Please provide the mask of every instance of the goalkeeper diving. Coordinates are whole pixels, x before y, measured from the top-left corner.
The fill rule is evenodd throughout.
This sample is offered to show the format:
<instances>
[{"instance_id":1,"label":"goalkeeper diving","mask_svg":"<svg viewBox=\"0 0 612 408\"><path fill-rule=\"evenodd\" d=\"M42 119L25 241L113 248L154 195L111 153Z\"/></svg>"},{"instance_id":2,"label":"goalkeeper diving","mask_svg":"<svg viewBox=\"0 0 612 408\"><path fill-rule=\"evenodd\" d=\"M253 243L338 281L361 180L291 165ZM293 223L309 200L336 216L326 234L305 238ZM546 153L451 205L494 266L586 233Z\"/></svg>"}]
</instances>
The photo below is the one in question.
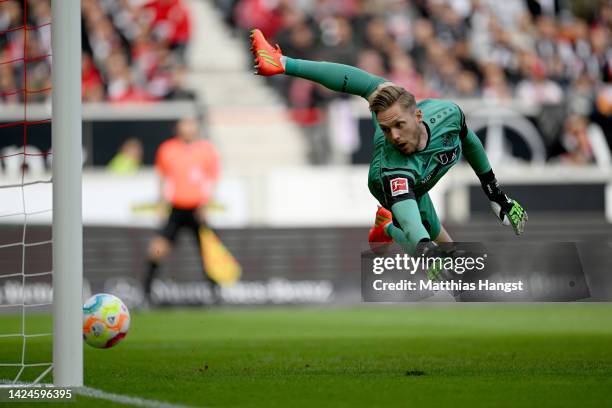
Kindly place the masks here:
<instances>
[{"instance_id":1,"label":"goalkeeper diving","mask_svg":"<svg viewBox=\"0 0 612 408\"><path fill-rule=\"evenodd\" d=\"M370 191L380 204L376 214L375 224L369 233L369 241L373 250L378 253L395 240L411 255L433 255L438 251L436 243L451 243L452 239L440 222L428 192L463 155L480 180L481 184L495 214L505 225L510 225L518 236L522 234L528 214L517 201L508 197L500 188L480 140L466 125L465 114L453 101L438 99L426 99L417 103L414 96L405 89L387 80L354 67L341 64L294 59L283 55L279 47L271 47L259 29L251 31L252 50L255 60L256 74L266 76L282 74L303 78L320 84L332 90L360 96L368 101L375 129L373 154L369 169L368 186Z\"/></svg>"}]
</instances>

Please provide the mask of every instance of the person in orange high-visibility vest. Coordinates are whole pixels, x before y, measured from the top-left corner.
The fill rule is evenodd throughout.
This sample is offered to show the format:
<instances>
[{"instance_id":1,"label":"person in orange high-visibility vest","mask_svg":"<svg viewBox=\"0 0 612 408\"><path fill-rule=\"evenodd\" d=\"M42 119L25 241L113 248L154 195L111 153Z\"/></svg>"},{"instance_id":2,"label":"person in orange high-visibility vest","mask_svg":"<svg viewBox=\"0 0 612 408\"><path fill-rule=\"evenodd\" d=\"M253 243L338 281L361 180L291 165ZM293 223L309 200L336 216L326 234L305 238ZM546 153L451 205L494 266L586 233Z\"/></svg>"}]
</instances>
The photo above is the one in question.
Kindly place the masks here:
<instances>
[{"instance_id":1,"label":"person in orange high-visibility vest","mask_svg":"<svg viewBox=\"0 0 612 408\"><path fill-rule=\"evenodd\" d=\"M214 187L219 177L220 169L219 158L216 150L210 142L199 138L199 122L194 118L186 118L179 121L176 126L176 136L163 142L159 147L156 154L155 166L161 180L162 202L171 205L171 211L165 225L150 243L148 253L148 266L144 284L144 290L147 301L151 301L151 288L160 264L167 256L176 240L177 234L181 229L186 228L196 240L198 248L201 248L199 231L201 227L206 225L205 212L205 206L210 202ZM205 278L211 283L211 290L215 291L215 283L204 274Z\"/></svg>"}]
</instances>

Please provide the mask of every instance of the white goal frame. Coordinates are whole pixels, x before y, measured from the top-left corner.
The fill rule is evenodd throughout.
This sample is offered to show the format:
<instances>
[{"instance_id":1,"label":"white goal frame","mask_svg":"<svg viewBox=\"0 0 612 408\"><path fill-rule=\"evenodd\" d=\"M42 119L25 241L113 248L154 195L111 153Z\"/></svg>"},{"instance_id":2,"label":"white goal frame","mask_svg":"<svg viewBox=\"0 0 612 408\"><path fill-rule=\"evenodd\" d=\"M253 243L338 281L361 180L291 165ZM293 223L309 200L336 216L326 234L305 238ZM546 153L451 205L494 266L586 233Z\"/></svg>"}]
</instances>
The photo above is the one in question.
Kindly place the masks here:
<instances>
[{"instance_id":1,"label":"white goal frame","mask_svg":"<svg viewBox=\"0 0 612 408\"><path fill-rule=\"evenodd\" d=\"M52 87L53 215L52 231L53 239L53 380L54 386L67 387L83 387L82 295L83 268L82 209L82 175L81 66L81 5L79 0L52 0Z\"/></svg>"}]
</instances>

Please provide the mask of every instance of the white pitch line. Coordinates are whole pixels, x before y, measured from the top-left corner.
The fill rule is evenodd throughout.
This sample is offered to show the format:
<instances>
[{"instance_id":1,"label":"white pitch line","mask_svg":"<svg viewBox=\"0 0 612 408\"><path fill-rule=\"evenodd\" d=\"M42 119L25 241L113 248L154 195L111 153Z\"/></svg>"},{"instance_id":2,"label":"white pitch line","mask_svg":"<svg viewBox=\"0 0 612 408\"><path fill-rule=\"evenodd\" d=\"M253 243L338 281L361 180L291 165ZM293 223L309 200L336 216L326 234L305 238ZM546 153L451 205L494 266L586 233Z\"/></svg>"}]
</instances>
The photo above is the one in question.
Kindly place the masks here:
<instances>
[{"instance_id":1,"label":"white pitch line","mask_svg":"<svg viewBox=\"0 0 612 408\"><path fill-rule=\"evenodd\" d=\"M163 401L149 400L141 398L117 394L110 393L100 390L88 387L83 387L79 388L75 388L74 391L79 394L88 397L96 398L118 403L140 407L155 408L191 408L191 407L184 405L168 403Z\"/></svg>"}]
</instances>

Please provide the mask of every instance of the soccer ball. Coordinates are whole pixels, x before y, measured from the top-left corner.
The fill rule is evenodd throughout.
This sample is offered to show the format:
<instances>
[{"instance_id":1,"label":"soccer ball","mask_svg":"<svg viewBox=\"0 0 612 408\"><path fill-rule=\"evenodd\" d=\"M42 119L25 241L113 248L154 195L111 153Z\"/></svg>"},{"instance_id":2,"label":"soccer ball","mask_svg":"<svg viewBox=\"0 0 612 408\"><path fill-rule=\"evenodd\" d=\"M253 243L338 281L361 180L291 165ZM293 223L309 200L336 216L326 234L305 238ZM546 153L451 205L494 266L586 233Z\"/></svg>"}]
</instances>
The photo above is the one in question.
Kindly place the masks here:
<instances>
[{"instance_id":1,"label":"soccer ball","mask_svg":"<svg viewBox=\"0 0 612 408\"><path fill-rule=\"evenodd\" d=\"M92 347L101 348L109 348L115 345L126 336L130 325L130 315L128 309L120 299L115 296L108 294L96 294L86 301L83 307L83 335L84 341Z\"/></svg>"}]
</instances>

